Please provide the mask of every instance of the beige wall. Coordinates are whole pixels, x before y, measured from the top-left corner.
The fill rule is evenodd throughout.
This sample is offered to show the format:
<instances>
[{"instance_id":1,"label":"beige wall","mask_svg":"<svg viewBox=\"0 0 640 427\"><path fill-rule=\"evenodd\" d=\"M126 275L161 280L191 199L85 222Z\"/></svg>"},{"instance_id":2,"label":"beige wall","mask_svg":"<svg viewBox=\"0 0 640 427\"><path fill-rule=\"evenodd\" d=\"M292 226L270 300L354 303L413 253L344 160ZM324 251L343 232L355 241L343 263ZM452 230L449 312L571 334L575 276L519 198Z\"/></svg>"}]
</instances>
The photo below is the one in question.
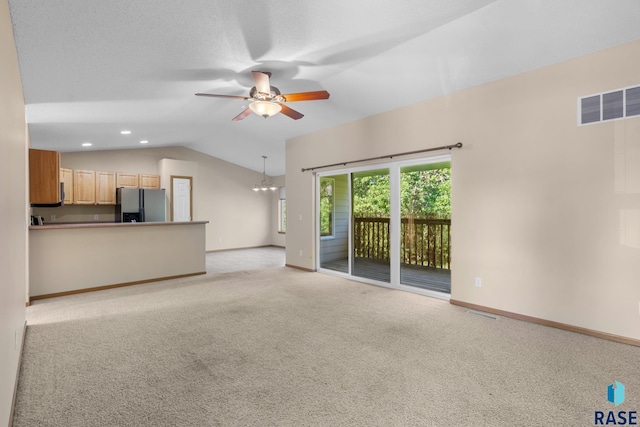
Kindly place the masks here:
<instances>
[{"instance_id":1,"label":"beige wall","mask_svg":"<svg viewBox=\"0 0 640 427\"><path fill-rule=\"evenodd\" d=\"M261 182L262 174L183 147L168 147L166 148L149 148L129 150L93 151L62 153L62 166L66 168L160 174L164 188L168 189L170 174L178 174L193 177L193 220L208 221L206 239L207 251L278 244L274 237L277 233L277 223L272 220L273 200L270 194L257 193L251 190L255 184ZM75 207L70 206L61 208L47 208L47 211L55 210L64 213L70 210L75 211ZM179 165L196 165L186 170ZM57 216L55 220L64 221L64 217ZM81 208L78 212L85 216L85 210ZM50 211L44 215L46 221L50 216Z\"/></svg>"},{"instance_id":2,"label":"beige wall","mask_svg":"<svg viewBox=\"0 0 640 427\"><path fill-rule=\"evenodd\" d=\"M288 141L287 146L287 188L291 221L287 236L287 263L306 268L315 268L314 239L313 173L299 171L305 167L462 142L465 147L452 151L452 218L453 244L452 299L640 340L640 285L640 118L577 127L577 97L640 84L640 41L562 63ZM474 287L474 277L482 277L483 287Z\"/></svg>"},{"instance_id":3,"label":"beige wall","mask_svg":"<svg viewBox=\"0 0 640 427\"><path fill-rule=\"evenodd\" d=\"M0 104L0 179L3 184L0 190L0 278L0 425L8 425L14 388L18 367L19 353L26 316L25 308L27 275L27 233L26 229L27 207L26 159L27 141L24 101L7 1L1 0L0 5Z\"/></svg>"}]
</instances>

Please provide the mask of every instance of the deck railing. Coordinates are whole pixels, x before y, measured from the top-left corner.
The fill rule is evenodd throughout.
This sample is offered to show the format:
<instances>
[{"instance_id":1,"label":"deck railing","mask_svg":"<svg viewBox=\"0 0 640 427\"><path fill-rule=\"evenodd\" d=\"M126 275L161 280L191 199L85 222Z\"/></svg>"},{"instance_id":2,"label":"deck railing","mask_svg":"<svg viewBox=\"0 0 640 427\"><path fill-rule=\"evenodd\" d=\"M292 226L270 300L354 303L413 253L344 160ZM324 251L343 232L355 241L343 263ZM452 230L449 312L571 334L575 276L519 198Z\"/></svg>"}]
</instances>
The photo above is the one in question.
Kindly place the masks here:
<instances>
[{"instance_id":1,"label":"deck railing","mask_svg":"<svg viewBox=\"0 0 640 427\"><path fill-rule=\"evenodd\" d=\"M401 263L425 266L446 269L451 269L451 219L423 219L401 218L401 238L400 257ZM389 218L356 218L354 220L354 253L356 257L361 257L382 260L389 260L389 238L390 222Z\"/></svg>"}]
</instances>

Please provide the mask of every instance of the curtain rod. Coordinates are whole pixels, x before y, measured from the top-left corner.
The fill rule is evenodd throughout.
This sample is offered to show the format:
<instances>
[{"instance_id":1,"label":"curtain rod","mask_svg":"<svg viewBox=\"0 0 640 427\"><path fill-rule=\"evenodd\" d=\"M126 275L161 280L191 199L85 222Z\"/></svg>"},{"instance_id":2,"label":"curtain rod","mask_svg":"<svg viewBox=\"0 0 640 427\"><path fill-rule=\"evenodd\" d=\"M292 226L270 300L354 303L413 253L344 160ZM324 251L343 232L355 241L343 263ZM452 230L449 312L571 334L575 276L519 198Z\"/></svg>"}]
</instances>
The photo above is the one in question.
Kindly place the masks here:
<instances>
[{"instance_id":1,"label":"curtain rod","mask_svg":"<svg viewBox=\"0 0 640 427\"><path fill-rule=\"evenodd\" d=\"M395 157L415 154L446 149L450 150L454 148L460 148L464 145L460 142L456 143L456 144L437 147L407 152L400 153L369 158L357 160L343 162L301 169L302 172L331 167L336 166L345 166L348 164L364 162L374 160L387 159L391 159Z\"/></svg>"}]
</instances>

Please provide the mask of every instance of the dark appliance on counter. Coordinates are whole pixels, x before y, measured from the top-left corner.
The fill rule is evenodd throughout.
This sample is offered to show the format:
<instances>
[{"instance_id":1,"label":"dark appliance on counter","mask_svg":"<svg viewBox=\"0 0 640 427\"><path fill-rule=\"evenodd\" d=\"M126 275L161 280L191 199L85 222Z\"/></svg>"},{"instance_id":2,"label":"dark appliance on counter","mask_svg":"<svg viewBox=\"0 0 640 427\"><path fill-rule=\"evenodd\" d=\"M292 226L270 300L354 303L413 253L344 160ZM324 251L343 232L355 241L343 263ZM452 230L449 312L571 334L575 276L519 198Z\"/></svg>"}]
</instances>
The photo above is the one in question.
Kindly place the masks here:
<instances>
[{"instance_id":1,"label":"dark appliance on counter","mask_svg":"<svg viewBox=\"0 0 640 427\"><path fill-rule=\"evenodd\" d=\"M41 225L39 226L44 225L44 220L42 216L33 216L32 214L30 221L30 225L32 226Z\"/></svg>"},{"instance_id":2,"label":"dark appliance on counter","mask_svg":"<svg viewBox=\"0 0 640 427\"><path fill-rule=\"evenodd\" d=\"M148 189L126 188L122 187L116 189L116 222L166 222L166 202L164 189Z\"/></svg>"}]
</instances>

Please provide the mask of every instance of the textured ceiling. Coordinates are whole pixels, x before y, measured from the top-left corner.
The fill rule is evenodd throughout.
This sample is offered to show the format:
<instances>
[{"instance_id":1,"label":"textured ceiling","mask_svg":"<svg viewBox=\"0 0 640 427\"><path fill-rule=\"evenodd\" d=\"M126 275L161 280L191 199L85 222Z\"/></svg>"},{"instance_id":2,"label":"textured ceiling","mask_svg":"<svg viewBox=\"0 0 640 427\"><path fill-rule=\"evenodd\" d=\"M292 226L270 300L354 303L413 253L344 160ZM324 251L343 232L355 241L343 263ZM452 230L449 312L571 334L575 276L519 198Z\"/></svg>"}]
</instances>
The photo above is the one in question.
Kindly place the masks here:
<instances>
[{"instance_id":1,"label":"textured ceiling","mask_svg":"<svg viewBox=\"0 0 640 427\"><path fill-rule=\"evenodd\" d=\"M94 150L182 145L257 171L262 171L262 155L267 155L267 175L285 174L285 140L291 138L596 51L640 38L640 3L636 0L547 0L525 1L503 0L339 0L310 1L294 0L57 0L9 0L20 66L32 147L64 151L82 151L81 143L90 141ZM281 114L267 119L252 114L239 123L230 121L247 105L246 101L193 96L198 92L247 96L252 83L250 70L272 71L271 83L284 93L324 90L331 92L331 99L288 104L306 116L297 122ZM124 128L132 131L132 135L119 135ZM149 140L149 144L141 147L139 140Z\"/></svg>"}]
</instances>

